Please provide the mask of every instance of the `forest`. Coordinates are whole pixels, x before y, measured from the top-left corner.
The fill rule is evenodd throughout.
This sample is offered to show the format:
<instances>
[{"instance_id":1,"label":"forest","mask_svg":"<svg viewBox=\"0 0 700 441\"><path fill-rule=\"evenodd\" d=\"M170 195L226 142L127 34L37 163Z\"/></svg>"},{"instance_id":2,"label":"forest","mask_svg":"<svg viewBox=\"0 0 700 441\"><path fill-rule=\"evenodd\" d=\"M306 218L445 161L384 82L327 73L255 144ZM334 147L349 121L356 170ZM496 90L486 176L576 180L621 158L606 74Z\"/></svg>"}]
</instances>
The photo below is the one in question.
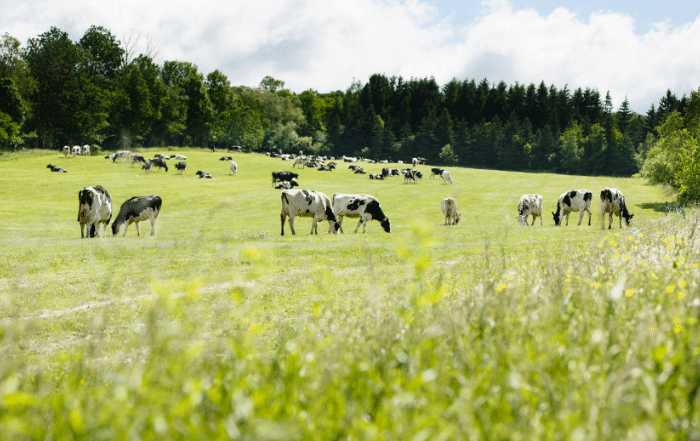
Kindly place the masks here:
<instances>
[{"instance_id":1,"label":"forest","mask_svg":"<svg viewBox=\"0 0 700 441\"><path fill-rule=\"evenodd\" d=\"M205 75L190 61L165 61L159 65L153 52L135 54L134 46L120 42L107 28L91 26L77 43L56 26L23 45L8 33L0 37L0 148L5 151L27 148L58 149L64 145L89 144L103 151L158 146L192 146L206 148L226 148L236 144L252 152L273 151L359 156L370 159L407 160L420 155L431 164L478 168L587 175L630 176L638 172L653 181L671 185L684 200L700 200L698 137L700 108L697 92L679 98L670 90L643 115L632 112L627 99L615 110L609 93L604 96L595 88L569 90L568 86L493 83L485 79L454 79L441 86L432 78L404 78L375 73L364 83L355 80L346 90L321 93L312 89L297 93L286 88L283 80L265 76L257 87L234 86L219 69Z\"/></svg>"}]
</instances>

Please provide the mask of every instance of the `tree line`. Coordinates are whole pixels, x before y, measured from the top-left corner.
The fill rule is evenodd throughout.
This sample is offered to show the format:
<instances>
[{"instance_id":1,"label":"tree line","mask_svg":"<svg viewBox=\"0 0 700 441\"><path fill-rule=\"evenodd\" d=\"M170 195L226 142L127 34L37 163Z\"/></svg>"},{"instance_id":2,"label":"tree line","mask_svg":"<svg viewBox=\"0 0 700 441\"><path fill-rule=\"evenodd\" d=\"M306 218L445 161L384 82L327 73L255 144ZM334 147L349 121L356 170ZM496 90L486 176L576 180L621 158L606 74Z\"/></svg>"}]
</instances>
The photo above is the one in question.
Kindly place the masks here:
<instances>
[{"instance_id":1,"label":"tree line","mask_svg":"<svg viewBox=\"0 0 700 441\"><path fill-rule=\"evenodd\" d=\"M609 93L603 98L598 90L589 88L571 90L550 85L490 83L487 79L455 79L441 86L432 78L405 78L374 73L365 84L355 80L347 90L321 93L311 89L296 94L285 88L283 81L266 76L258 87L234 86L219 69L205 75L193 63L178 61L155 62L152 54L133 54L104 27L91 26L77 43L70 40L67 33L55 27L22 45L7 33L0 40L0 144L5 150L19 146L54 149L64 145L89 144L112 150L143 146L194 146L219 149L238 144L249 151L277 151L360 156L372 159L406 160L420 155L432 164L524 171L539 171L591 175L629 176L643 169L648 155L673 130L689 130L688 125L668 127L668 119L675 113L682 121L692 99L678 98L669 91L644 116L631 111L627 98L616 111ZM673 184L667 176L654 177Z\"/></svg>"}]
</instances>

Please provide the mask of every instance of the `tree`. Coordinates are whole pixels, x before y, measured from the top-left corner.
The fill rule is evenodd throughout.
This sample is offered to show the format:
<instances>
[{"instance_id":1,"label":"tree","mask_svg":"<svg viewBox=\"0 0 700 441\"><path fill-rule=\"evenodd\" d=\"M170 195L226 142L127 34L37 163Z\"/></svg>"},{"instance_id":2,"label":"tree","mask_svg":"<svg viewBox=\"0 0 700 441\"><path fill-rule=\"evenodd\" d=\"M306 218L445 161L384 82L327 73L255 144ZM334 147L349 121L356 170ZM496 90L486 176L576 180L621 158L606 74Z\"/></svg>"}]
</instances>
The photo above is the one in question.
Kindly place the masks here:
<instances>
[{"instance_id":1,"label":"tree","mask_svg":"<svg viewBox=\"0 0 700 441\"><path fill-rule=\"evenodd\" d=\"M446 144L442 149L439 155L440 163L449 166L456 166L458 163L458 157L455 153L454 150L450 144Z\"/></svg>"},{"instance_id":2,"label":"tree","mask_svg":"<svg viewBox=\"0 0 700 441\"><path fill-rule=\"evenodd\" d=\"M276 93L284 88L285 82L274 78L270 76L264 77L259 86L259 91L267 93Z\"/></svg>"},{"instance_id":3,"label":"tree","mask_svg":"<svg viewBox=\"0 0 700 441\"><path fill-rule=\"evenodd\" d=\"M581 164L584 154L584 150L582 145L584 140L582 128L578 124L574 122L562 135L560 139L561 147L561 171L568 174L580 174Z\"/></svg>"}]
</instances>

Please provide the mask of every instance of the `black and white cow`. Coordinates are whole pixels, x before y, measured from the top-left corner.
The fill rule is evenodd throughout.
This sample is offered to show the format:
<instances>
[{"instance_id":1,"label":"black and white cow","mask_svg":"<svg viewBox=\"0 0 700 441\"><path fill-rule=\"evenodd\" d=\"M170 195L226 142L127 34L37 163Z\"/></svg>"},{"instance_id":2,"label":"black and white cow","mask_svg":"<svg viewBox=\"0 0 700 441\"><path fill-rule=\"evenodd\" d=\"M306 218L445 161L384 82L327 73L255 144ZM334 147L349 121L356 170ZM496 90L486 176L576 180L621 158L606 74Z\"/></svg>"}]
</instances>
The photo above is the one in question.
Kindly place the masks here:
<instances>
[{"instance_id":1,"label":"black and white cow","mask_svg":"<svg viewBox=\"0 0 700 441\"><path fill-rule=\"evenodd\" d=\"M81 149L81 154L85 156L90 156L91 154L90 150L90 146L88 145L83 145Z\"/></svg>"},{"instance_id":2,"label":"black and white cow","mask_svg":"<svg viewBox=\"0 0 700 441\"><path fill-rule=\"evenodd\" d=\"M185 156L181 155L175 155L170 158L174 160L186 161L187 158Z\"/></svg>"},{"instance_id":3,"label":"black and white cow","mask_svg":"<svg viewBox=\"0 0 700 441\"><path fill-rule=\"evenodd\" d=\"M104 224L103 233L103 237L106 237L106 229L112 217L112 198L108 191L101 186L96 186L92 187L86 187L79 191L79 211L77 220L80 224L81 230L81 238L92 237L99 237L99 223ZM87 234L84 230L87 229Z\"/></svg>"},{"instance_id":4,"label":"black and white cow","mask_svg":"<svg viewBox=\"0 0 700 441\"><path fill-rule=\"evenodd\" d=\"M552 213L554 219L555 225L560 226L563 218L566 217L566 224L568 227L568 220L570 212L579 212L580 214L578 225L580 225L585 211L588 211L589 220L588 225L591 226L591 214L592 192L585 190L572 190L562 194L558 200L557 211Z\"/></svg>"},{"instance_id":5,"label":"black and white cow","mask_svg":"<svg viewBox=\"0 0 700 441\"><path fill-rule=\"evenodd\" d=\"M67 158L69 155L71 151L71 148L67 145L65 145L62 150L65 157Z\"/></svg>"},{"instance_id":6,"label":"black and white cow","mask_svg":"<svg viewBox=\"0 0 700 441\"><path fill-rule=\"evenodd\" d=\"M441 203L440 208L444 215L445 219L445 225L457 225L461 218L461 214L457 212L457 203L455 199L451 197L446 197Z\"/></svg>"},{"instance_id":7,"label":"black and white cow","mask_svg":"<svg viewBox=\"0 0 700 441\"><path fill-rule=\"evenodd\" d=\"M237 176L237 172L238 166L236 162L235 161L231 161L230 164L230 174Z\"/></svg>"},{"instance_id":8,"label":"black and white cow","mask_svg":"<svg viewBox=\"0 0 700 441\"><path fill-rule=\"evenodd\" d=\"M390 176L391 176L391 172L389 168L388 167L384 167L383 169L382 167L381 178L382 179L384 179Z\"/></svg>"},{"instance_id":9,"label":"black and white cow","mask_svg":"<svg viewBox=\"0 0 700 441\"><path fill-rule=\"evenodd\" d=\"M274 188L277 189L282 189L287 190L299 185L295 178L289 181L283 181L276 184Z\"/></svg>"},{"instance_id":10,"label":"black and white cow","mask_svg":"<svg viewBox=\"0 0 700 441\"><path fill-rule=\"evenodd\" d=\"M542 226L542 214L543 198L541 195L533 194L525 194L521 196L518 205L518 214L517 219L520 226L525 226L529 225L527 220L529 215L532 215L532 225L534 226L535 219L539 216L541 224Z\"/></svg>"},{"instance_id":11,"label":"black and white cow","mask_svg":"<svg viewBox=\"0 0 700 441\"><path fill-rule=\"evenodd\" d=\"M620 228L622 227L622 218L624 218L627 226L629 226L634 215L629 212L626 206L625 198L621 192L614 188L606 188L601 191L600 196L601 202L602 228L604 228L605 214L609 212L609 229L611 229L613 218L613 214L618 216Z\"/></svg>"},{"instance_id":12,"label":"black and white cow","mask_svg":"<svg viewBox=\"0 0 700 441\"><path fill-rule=\"evenodd\" d=\"M121 159L126 159L130 157L130 151L117 151L112 158L113 162L120 162Z\"/></svg>"},{"instance_id":13,"label":"black and white cow","mask_svg":"<svg viewBox=\"0 0 700 441\"><path fill-rule=\"evenodd\" d=\"M138 163L145 163L146 161L146 159L141 155L135 154L130 156L129 160L131 163L132 167L136 165Z\"/></svg>"},{"instance_id":14,"label":"black and white cow","mask_svg":"<svg viewBox=\"0 0 700 441\"><path fill-rule=\"evenodd\" d=\"M414 183L416 183L416 179L412 171L409 170L409 171L402 170L403 173L404 171L404 182L405 184L411 181Z\"/></svg>"},{"instance_id":15,"label":"black and white cow","mask_svg":"<svg viewBox=\"0 0 700 441\"><path fill-rule=\"evenodd\" d=\"M67 173L67 172L64 168L57 166L53 166L55 165L48 164L47 167L48 168L53 172L63 173Z\"/></svg>"},{"instance_id":16,"label":"black and white cow","mask_svg":"<svg viewBox=\"0 0 700 441\"><path fill-rule=\"evenodd\" d=\"M378 220L385 232L390 233L390 219L386 217L381 208L379 202L374 196L362 194L334 194L333 199L333 211L338 218L340 226L340 232L344 232L342 228L342 221L344 216L352 218L360 218L355 231L356 234L361 224L363 227L363 234L366 230L366 225L369 220Z\"/></svg>"},{"instance_id":17,"label":"black and white cow","mask_svg":"<svg viewBox=\"0 0 700 441\"><path fill-rule=\"evenodd\" d=\"M135 223L138 237L140 236L139 221L150 220L152 229L150 235L154 237L155 231L155 223L161 209L162 204L162 200L158 195L147 196L133 197L129 199L122 204L118 215L112 224L112 230L114 237L118 234L122 224L126 224L123 236L125 236L129 225Z\"/></svg>"},{"instance_id":18,"label":"black and white cow","mask_svg":"<svg viewBox=\"0 0 700 441\"><path fill-rule=\"evenodd\" d=\"M186 163L185 161L181 161L177 163L176 162L175 167L176 169L178 174L183 174L181 173L186 172Z\"/></svg>"},{"instance_id":19,"label":"black and white cow","mask_svg":"<svg viewBox=\"0 0 700 441\"><path fill-rule=\"evenodd\" d=\"M212 179L212 177L208 172L198 171L197 170L196 175L199 175L199 178L202 179Z\"/></svg>"},{"instance_id":20,"label":"black and white cow","mask_svg":"<svg viewBox=\"0 0 700 441\"><path fill-rule=\"evenodd\" d=\"M77 145L76 145L72 147L72 153L73 157L77 157L76 156L81 154L81 147Z\"/></svg>"},{"instance_id":21,"label":"black and white cow","mask_svg":"<svg viewBox=\"0 0 700 441\"><path fill-rule=\"evenodd\" d=\"M148 160L143 163L141 169L147 171L145 172L151 173L152 164L150 160Z\"/></svg>"},{"instance_id":22,"label":"black and white cow","mask_svg":"<svg viewBox=\"0 0 700 441\"><path fill-rule=\"evenodd\" d=\"M436 167L432 167L434 168L431 168L431 173L430 177L432 180L434 176L439 176L441 177L443 172L446 171L442 168Z\"/></svg>"},{"instance_id":23,"label":"black and white cow","mask_svg":"<svg viewBox=\"0 0 700 441\"><path fill-rule=\"evenodd\" d=\"M272 172L272 180L273 186L278 181L290 181L299 177L300 176L296 173L291 172L287 171L278 171L276 172Z\"/></svg>"},{"instance_id":24,"label":"black and white cow","mask_svg":"<svg viewBox=\"0 0 700 441\"><path fill-rule=\"evenodd\" d=\"M333 211L331 202L327 195L320 192L305 190L283 190L281 194L282 207L280 216L281 220L281 235L284 235L284 226L286 218L289 217L289 226L293 236L295 232L293 224L295 216L308 217L313 217L312 221L311 234L318 234L318 222L324 220L328 221L329 227L329 233L338 234L340 225Z\"/></svg>"},{"instance_id":25,"label":"black and white cow","mask_svg":"<svg viewBox=\"0 0 700 441\"><path fill-rule=\"evenodd\" d=\"M165 168L165 171L168 172L168 167L164 159L160 158L152 158L154 159L150 159L151 165L151 167L158 167L159 172L161 168Z\"/></svg>"}]
</instances>

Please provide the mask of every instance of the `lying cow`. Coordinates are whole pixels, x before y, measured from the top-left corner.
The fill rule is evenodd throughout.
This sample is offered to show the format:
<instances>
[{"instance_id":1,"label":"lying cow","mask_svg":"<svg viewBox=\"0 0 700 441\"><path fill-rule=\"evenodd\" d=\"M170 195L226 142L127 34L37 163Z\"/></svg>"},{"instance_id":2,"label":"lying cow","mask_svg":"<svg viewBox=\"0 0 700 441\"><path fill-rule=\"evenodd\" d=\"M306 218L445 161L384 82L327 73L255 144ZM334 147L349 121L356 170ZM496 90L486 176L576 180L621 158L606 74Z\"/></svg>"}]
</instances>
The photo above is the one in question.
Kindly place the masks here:
<instances>
[{"instance_id":1,"label":"lying cow","mask_svg":"<svg viewBox=\"0 0 700 441\"><path fill-rule=\"evenodd\" d=\"M318 234L318 222L324 220L328 221L329 227L329 233L337 234L340 226L332 209L331 201L324 193L306 190L284 190L281 194L282 207L280 216L281 220L281 235L284 235L284 226L286 218L289 217L289 226L293 236L295 232L293 224L295 216L308 217L313 217L312 221L311 234Z\"/></svg>"},{"instance_id":2,"label":"lying cow","mask_svg":"<svg viewBox=\"0 0 700 441\"><path fill-rule=\"evenodd\" d=\"M67 173L67 172L64 168L57 166L53 166L55 165L48 164L47 167L48 168L53 172L63 173Z\"/></svg>"},{"instance_id":3,"label":"lying cow","mask_svg":"<svg viewBox=\"0 0 700 441\"><path fill-rule=\"evenodd\" d=\"M613 218L613 214L618 216L620 228L622 227L622 218L624 218L627 226L629 226L634 215L629 212L626 206L625 198L621 192L614 188L606 188L601 191L600 197L601 201L602 228L604 228L605 214L609 212L609 229L611 229Z\"/></svg>"},{"instance_id":4,"label":"lying cow","mask_svg":"<svg viewBox=\"0 0 700 441\"><path fill-rule=\"evenodd\" d=\"M175 155L171 157L171 159L176 160L186 161L187 158L185 156L181 155Z\"/></svg>"},{"instance_id":5,"label":"lying cow","mask_svg":"<svg viewBox=\"0 0 700 441\"><path fill-rule=\"evenodd\" d=\"M299 185L297 181L294 178L290 181L285 181L277 183L274 188L277 189L283 189L287 190Z\"/></svg>"},{"instance_id":6,"label":"lying cow","mask_svg":"<svg viewBox=\"0 0 700 441\"><path fill-rule=\"evenodd\" d=\"M112 199L108 191L101 186L96 186L92 187L86 187L79 191L79 211L77 220L80 224L81 230L81 238L92 237L99 237L99 223L104 224L103 233L103 237L106 237L106 229L112 217ZM87 226L87 234L84 232Z\"/></svg>"},{"instance_id":7,"label":"lying cow","mask_svg":"<svg viewBox=\"0 0 700 441\"><path fill-rule=\"evenodd\" d=\"M445 217L445 225L457 225L461 218L461 214L457 212L457 203L455 199L451 197L446 197L441 203L440 207Z\"/></svg>"},{"instance_id":8,"label":"lying cow","mask_svg":"<svg viewBox=\"0 0 700 441\"><path fill-rule=\"evenodd\" d=\"M360 218L355 231L356 234L361 224L363 227L363 234L366 230L366 225L369 220L378 220L385 232L390 233L390 220L383 212L377 199L371 195L359 194L334 194L333 199L333 211L338 218L340 232L344 232L342 228L342 221L344 216L352 218Z\"/></svg>"},{"instance_id":9,"label":"lying cow","mask_svg":"<svg viewBox=\"0 0 700 441\"><path fill-rule=\"evenodd\" d=\"M588 225L591 226L591 212L592 192L585 190L572 190L562 194L558 200L557 208L556 212L552 212L554 219L555 225L559 226L564 216L566 218L566 224L568 227L568 221L570 212L579 212L580 214L578 225L580 225L585 211L588 211L589 220Z\"/></svg>"},{"instance_id":10,"label":"lying cow","mask_svg":"<svg viewBox=\"0 0 700 441\"><path fill-rule=\"evenodd\" d=\"M114 237L118 234L122 224L126 224L123 236L125 236L129 225L135 223L138 237L140 236L139 221L150 220L152 229L150 235L154 237L155 229L155 223L161 209L162 203L162 199L158 196L152 195L146 196L134 197L126 201L121 205L119 213L112 225L112 230Z\"/></svg>"},{"instance_id":11,"label":"lying cow","mask_svg":"<svg viewBox=\"0 0 700 441\"><path fill-rule=\"evenodd\" d=\"M199 175L199 178L202 179L212 179L212 177L208 172L198 171L197 170L196 175Z\"/></svg>"},{"instance_id":12,"label":"lying cow","mask_svg":"<svg viewBox=\"0 0 700 441\"><path fill-rule=\"evenodd\" d=\"M532 225L534 226L535 219L539 216L541 224L542 225L542 205L543 198L541 195L531 194L525 194L521 196L518 205L518 214L517 219L520 226L528 226L528 216L532 214Z\"/></svg>"}]
</instances>

